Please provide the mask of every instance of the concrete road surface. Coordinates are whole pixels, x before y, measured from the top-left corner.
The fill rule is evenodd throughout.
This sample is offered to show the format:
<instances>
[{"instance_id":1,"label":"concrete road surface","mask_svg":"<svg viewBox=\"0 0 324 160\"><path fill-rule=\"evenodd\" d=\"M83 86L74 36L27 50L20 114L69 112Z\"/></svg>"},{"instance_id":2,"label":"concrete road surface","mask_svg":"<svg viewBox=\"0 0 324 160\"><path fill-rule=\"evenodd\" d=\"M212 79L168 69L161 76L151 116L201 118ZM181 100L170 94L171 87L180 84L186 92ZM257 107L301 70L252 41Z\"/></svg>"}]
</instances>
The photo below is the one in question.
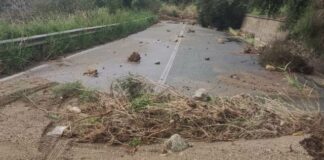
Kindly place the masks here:
<instances>
[{"instance_id":1,"label":"concrete road surface","mask_svg":"<svg viewBox=\"0 0 324 160\"><path fill-rule=\"evenodd\" d=\"M15 76L29 76L45 78L52 81L65 82L81 81L87 87L104 91L108 91L112 81L130 73L142 75L152 80L167 84L182 90L186 93L191 94L197 89L204 88L217 95L230 95L245 92L254 92L244 88L234 87L219 80L221 76L248 72L260 75L265 75L269 74L259 66L254 55L247 55L242 53L245 44L237 41L227 41L228 36L223 32L191 25L179 23L163 21L151 27L146 30L129 36L125 38L77 53L63 59L50 62ZM142 57L141 63L131 63L127 62L128 56L134 51L139 52ZM82 75L89 69L97 69L100 75L96 78ZM218 42L218 38L226 40L224 44ZM12 76L1 80L10 80ZM155 62L160 62L160 65L156 65ZM188 32L189 29L195 32Z\"/></svg>"}]
</instances>

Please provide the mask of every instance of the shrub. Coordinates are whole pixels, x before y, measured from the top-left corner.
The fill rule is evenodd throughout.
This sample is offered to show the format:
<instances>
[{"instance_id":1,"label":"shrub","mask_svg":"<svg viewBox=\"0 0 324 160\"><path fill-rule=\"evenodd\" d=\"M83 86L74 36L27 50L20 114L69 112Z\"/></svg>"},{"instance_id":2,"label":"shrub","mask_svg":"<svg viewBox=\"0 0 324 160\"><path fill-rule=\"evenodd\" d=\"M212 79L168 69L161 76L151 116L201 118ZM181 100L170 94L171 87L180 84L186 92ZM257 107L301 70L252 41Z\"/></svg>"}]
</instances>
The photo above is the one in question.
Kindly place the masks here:
<instances>
[{"instance_id":1,"label":"shrub","mask_svg":"<svg viewBox=\"0 0 324 160\"><path fill-rule=\"evenodd\" d=\"M247 6L246 1L242 0L202 0L198 2L198 4L199 20L202 25L206 27L207 26L214 26L218 28L219 29L225 29L229 27L238 28L240 27L243 21L247 8Z\"/></svg>"},{"instance_id":2,"label":"shrub","mask_svg":"<svg viewBox=\"0 0 324 160\"><path fill-rule=\"evenodd\" d=\"M136 9L145 9L150 10L154 12L158 12L160 7L161 7L161 2L158 0L133 0L132 3L132 7Z\"/></svg>"},{"instance_id":3,"label":"shrub","mask_svg":"<svg viewBox=\"0 0 324 160\"><path fill-rule=\"evenodd\" d=\"M270 65L274 66L283 70L287 70L293 72L299 72L307 74L311 74L313 71L313 67L309 66L307 62L302 56L294 54L291 48L293 47L287 42L285 41L277 41L272 44L272 45L267 47L262 50L260 57L260 61L263 66Z\"/></svg>"}]
</instances>

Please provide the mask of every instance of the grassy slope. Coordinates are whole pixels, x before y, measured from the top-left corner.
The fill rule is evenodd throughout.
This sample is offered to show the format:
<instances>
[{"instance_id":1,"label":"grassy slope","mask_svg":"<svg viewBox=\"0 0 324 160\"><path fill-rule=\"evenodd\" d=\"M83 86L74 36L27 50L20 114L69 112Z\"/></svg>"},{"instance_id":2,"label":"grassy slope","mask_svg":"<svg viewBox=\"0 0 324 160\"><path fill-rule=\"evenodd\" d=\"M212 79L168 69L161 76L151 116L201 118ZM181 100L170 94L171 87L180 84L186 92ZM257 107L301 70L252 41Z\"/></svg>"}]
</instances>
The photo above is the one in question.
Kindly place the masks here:
<instances>
[{"instance_id":1,"label":"grassy slope","mask_svg":"<svg viewBox=\"0 0 324 160\"><path fill-rule=\"evenodd\" d=\"M106 8L88 12L78 13L74 15L64 16L56 16L45 19L35 19L25 24L2 24L0 28L1 32L0 33L2 39L14 38L18 37L35 35L66 30L83 27L111 24L111 23L128 22L114 27L103 29L96 33L70 38L62 36L48 39L45 45L33 47L28 47L28 48L15 45L3 47L0 50L0 61L2 64L3 68L0 68L0 75L9 75L19 71L25 70L28 67L38 62L56 58L61 55L79 50L88 48L95 45L100 44L114 40L144 29L156 22L156 18L152 13L141 11L119 11L115 14L111 15ZM130 21L133 20L139 19L153 15L153 18L148 19L144 19L140 21Z\"/></svg>"},{"instance_id":2,"label":"grassy slope","mask_svg":"<svg viewBox=\"0 0 324 160\"><path fill-rule=\"evenodd\" d=\"M21 23L13 23L2 21L0 19L0 40L22 37L41 34L54 32L68 30L78 28L95 26L122 22L145 17L152 16L152 14L148 12L142 11L136 11L138 12L132 11L120 10L115 14L109 14L109 10L105 8L101 8L96 10L85 12L78 12L74 14L66 15L57 13L55 14L51 14L45 17L37 17L27 22Z\"/></svg>"}]
</instances>

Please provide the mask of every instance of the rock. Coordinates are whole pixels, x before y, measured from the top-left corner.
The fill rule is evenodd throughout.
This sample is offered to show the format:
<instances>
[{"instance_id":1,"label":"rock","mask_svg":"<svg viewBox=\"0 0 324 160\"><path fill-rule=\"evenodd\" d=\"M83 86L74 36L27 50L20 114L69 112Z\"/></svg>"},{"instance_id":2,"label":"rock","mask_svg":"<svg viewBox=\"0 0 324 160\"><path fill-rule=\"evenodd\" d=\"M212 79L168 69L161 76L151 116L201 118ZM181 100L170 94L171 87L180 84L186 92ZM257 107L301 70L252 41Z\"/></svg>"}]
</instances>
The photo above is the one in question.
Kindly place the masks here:
<instances>
[{"instance_id":1,"label":"rock","mask_svg":"<svg viewBox=\"0 0 324 160\"><path fill-rule=\"evenodd\" d=\"M275 71L276 69L277 68L271 65L266 65L266 70L271 71Z\"/></svg>"},{"instance_id":2,"label":"rock","mask_svg":"<svg viewBox=\"0 0 324 160\"><path fill-rule=\"evenodd\" d=\"M195 30L191 29L188 29L187 33L195 33Z\"/></svg>"},{"instance_id":3,"label":"rock","mask_svg":"<svg viewBox=\"0 0 324 160\"><path fill-rule=\"evenodd\" d=\"M63 136L61 135L65 132L63 131L68 127L66 126L58 126L56 127L51 131L46 134L48 136Z\"/></svg>"},{"instance_id":4,"label":"rock","mask_svg":"<svg viewBox=\"0 0 324 160\"><path fill-rule=\"evenodd\" d=\"M129 56L128 61L131 62L140 62L141 58L140 54L138 52L134 52Z\"/></svg>"},{"instance_id":5,"label":"rock","mask_svg":"<svg viewBox=\"0 0 324 160\"><path fill-rule=\"evenodd\" d=\"M225 40L223 38L219 38L218 40L217 38L217 42L220 44L225 44Z\"/></svg>"},{"instance_id":6,"label":"rock","mask_svg":"<svg viewBox=\"0 0 324 160\"><path fill-rule=\"evenodd\" d=\"M74 107L70 105L69 106L68 104L67 109L69 112L78 114L81 113L81 109L78 107Z\"/></svg>"},{"instance_id":7,"label":"rock","mask_svg":"<svg viewBox=\"0 0 324 160\"><path fill-rule=\"evenodd\" d=\"M207 61L210 61L210 58L208 57L204 59Z\"/></svg>"},{"instance_id":8,"label":"rock","mask_svg":"<svg viewBox=\"0 0 324 160\"><path fill-rule=\"evenodd\" d=\"M162 62L159 61L155 62L155 65L160 65L161 63Z\"/></svg>"},{"instance_id":9,"label":"rock","mask_svg":"<svg viewBox=\"0 0 324 160\"><path fill-rule=\"evenodd\" d=\"M178 35L179 38L184 38L184 35Z\"/></svg>"},{"instance_id":10,"label":"rock","mask_svg":"<svg viewBox=\"0 0 324 160\"><path fill-rule=\"evenodd\" d=\"M164 149L169 151L176 152L180 152L184 150L189 148L190 146L190 144L183 139L180 135L176 134L172 135L170 139L166 140L164 144Z\"/></svg>"},{"instance_id":11,"label":"rock","mask_svg":"<svg viewBox=\"0 0 324 160\"><path fill-rule=\"evenodd\" d=\"M207 94L207 90L203 88L199 88L201 89L198 89L195 93L193 97L195 100L204 101L206 102L210 100L211 99L208 93Z\"/></svg>"},{"instance_id":12,"label":"rock","mask_svg":"<svg viewBox=\"0 0 324 160\"><path fill-rule=\"evenodd\" d=\"M88 69L87 71L83 73L84 76L97 77L98 77L98 70L96 69Z\"/></svg>"},{"instance_id":13,"label":"rock","mask_svg":"<svg viewBox=\"0 0 324 160\"><path fill-rule=\"evenodd\" d=\"M239 80L240 78L235 74L234 74L230 76L230 78Z\"/></svg>"},{"instance_id":14,"label":"rock","mask_svg":"<svg viewBox=\"0 0 324 160\"><path fill-rule=\"evenodd\" d=\"M177 42L176 43L180 40L177 39L173 42Z\"/></svg>"},{"instance_id":15,"label":"rock","mask_svg":"<svg viewBox=\"0 0 324 160\"><path fill-rule=\"evenodd\" d=\"M169 29L165 30L168 32L171 32L171 30Z\"/></svg>"}]
</instances>

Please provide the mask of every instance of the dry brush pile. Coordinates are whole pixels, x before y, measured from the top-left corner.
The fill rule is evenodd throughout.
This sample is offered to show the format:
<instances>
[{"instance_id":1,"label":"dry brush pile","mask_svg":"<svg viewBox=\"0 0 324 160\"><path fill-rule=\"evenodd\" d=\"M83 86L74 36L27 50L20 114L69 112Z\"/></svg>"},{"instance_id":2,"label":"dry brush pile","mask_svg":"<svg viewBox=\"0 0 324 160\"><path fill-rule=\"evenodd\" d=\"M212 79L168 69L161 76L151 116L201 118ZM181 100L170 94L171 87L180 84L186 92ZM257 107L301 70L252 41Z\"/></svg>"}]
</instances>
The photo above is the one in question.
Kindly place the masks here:
<instances>
[{"instance_id":1,"label":"dry brush pile","mask_svg":"<svg viewBox=\"0 0 324 160\"><path fill-rule=\"evenodd\" d=\"M128 77L128 78L118 81L112 85L110 94L98 93L98 101L87 104L87 107L82 109L82 114L77 114L67 117L71 124L70 128L64 135L76 138L82 142L108 143L115 144L128 144L136 141L136 143L147 144L158 142L164 138L168 138L174 134L179 134L185 138L192 140L207 141L227 141L241 139L252 139L276 137L287 135L291 135L297 132L307 133L318 119L319 114L316 108L299 108L295 105L280 98L273 98L262 96L253 96L243 95L227 98L217 97L208 102L203 102L197 101L178 93L174 90L168 87L160 86L140 77Z\"/></svg>"}]
</instances>

